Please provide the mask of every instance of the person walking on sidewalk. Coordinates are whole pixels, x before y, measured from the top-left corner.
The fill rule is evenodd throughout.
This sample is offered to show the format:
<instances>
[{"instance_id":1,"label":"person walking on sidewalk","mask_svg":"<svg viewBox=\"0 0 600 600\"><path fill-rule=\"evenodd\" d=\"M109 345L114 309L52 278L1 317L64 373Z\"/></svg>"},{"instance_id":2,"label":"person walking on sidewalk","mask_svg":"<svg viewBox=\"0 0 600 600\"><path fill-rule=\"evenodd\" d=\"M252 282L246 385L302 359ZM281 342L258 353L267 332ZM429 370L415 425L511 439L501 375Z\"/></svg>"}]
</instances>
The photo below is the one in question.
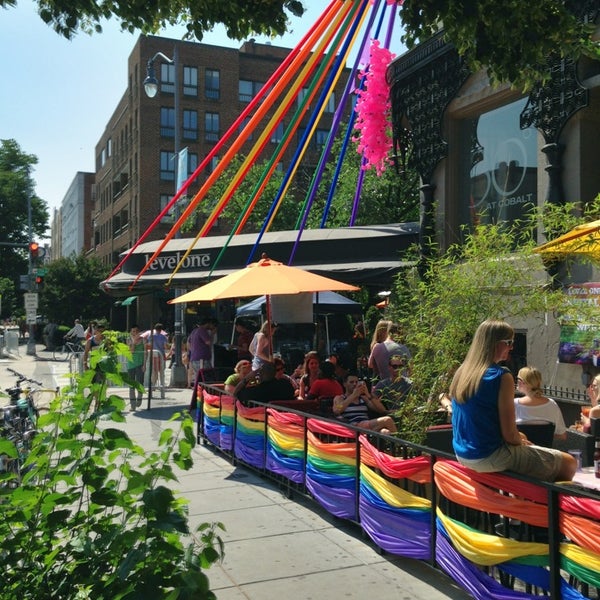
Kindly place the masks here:
<instances>
[{"instance_id":1,"label":"person walking on sidewalk","mask_svg":"<svg viewBox=\"0 0 600 600\"><path fill-rule=\"evenodd\" d=\"M137 325L133 325L130 330L130 335L128 340L128 344L131 356L127 363L128 376L135 382L144 385L144 372L145 342ZM142 404L143 391L137 390L131 385L129 391L130 409L133 411Z\"/></svg>"}]
</instances>

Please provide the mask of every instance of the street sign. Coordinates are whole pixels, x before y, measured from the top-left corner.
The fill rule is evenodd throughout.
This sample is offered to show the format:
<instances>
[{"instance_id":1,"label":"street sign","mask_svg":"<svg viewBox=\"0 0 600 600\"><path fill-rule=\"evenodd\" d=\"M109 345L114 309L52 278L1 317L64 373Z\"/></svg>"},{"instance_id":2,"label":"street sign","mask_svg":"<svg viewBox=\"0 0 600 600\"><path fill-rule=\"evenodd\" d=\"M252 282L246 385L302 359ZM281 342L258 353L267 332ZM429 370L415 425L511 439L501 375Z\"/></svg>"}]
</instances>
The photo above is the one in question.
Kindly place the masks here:
<instances>
[{"instance_id":1,"label":"street sign","mask_svg":"<svg viewBox=\"0 0 600 600\"><path fill-rule=\"evenodd\" d=\"M28 325L32 324L36 324L37 320L37 316L35 311L32 312L28 311L26 313L26 324Z\"/></svg>"},{"instance_id":2,"label":"street sign","mask_svg":"<svg viewBox=\"0 0 600 600\"><path fill-rule=\"evenodd\" d=\"M30 276L31 275L28 274L24 275L20 275L20 290L23 291L28 291L30 288Z\"/></svg>"},{"instance_id":3,"label":"street sign","mask_svg":"<svg viewBox=\"0 0 600 600\"><path fill-rule=\"evenodd\" d=\"M24 303L26 312L36 312L38 307L38 293L24 293Z\"/></svg>"}]
</instances>

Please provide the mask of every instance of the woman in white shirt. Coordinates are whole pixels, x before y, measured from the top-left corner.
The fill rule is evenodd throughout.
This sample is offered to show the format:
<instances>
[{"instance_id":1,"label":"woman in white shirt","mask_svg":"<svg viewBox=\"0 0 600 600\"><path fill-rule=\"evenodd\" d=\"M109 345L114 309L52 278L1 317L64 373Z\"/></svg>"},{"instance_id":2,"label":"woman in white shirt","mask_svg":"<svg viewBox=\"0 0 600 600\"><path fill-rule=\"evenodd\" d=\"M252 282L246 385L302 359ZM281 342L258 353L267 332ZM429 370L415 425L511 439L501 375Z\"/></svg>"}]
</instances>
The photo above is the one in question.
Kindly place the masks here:
<instances>
[{"instance_id":1,"label":"woman in white shirt","mask_svg":"<svg viewBox=\"0 0 600 600\"><path fill-rule=\"evenodd\" d=\"M558 440L565 440L567 436L564 420L558 404L552 399L544 396L541 389L542 383L542 377L540 372L536 367L526 366L519 370L517 378L517 390L525 395L515 399L515 414L517 423L539 420L551 422L555 424L554 438Z\"/></svg>"}]
</instances>

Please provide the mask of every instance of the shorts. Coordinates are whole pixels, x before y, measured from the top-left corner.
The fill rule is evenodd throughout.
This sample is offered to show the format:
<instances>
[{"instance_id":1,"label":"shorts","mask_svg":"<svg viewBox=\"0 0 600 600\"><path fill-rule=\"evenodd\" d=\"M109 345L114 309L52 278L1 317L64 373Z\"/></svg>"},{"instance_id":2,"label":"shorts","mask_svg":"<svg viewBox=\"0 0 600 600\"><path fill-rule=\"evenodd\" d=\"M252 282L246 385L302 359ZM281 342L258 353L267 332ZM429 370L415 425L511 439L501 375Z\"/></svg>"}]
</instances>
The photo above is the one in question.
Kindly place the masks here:
<instances>
[{"instance_id":1,"label":"shorts","mask_svg":"<svg viewBox=\"0 0 600 600\"><path fill-rule=\"evenodd\" d=\"M522 445L518 446L505 444L487 457L479 459L469 459L457 457L458 461L464 466L478 472L498 472L508 470L544 481L555 481L561 467L562 459L562 451L538 446Z\"/></svg>"}]
</instances>

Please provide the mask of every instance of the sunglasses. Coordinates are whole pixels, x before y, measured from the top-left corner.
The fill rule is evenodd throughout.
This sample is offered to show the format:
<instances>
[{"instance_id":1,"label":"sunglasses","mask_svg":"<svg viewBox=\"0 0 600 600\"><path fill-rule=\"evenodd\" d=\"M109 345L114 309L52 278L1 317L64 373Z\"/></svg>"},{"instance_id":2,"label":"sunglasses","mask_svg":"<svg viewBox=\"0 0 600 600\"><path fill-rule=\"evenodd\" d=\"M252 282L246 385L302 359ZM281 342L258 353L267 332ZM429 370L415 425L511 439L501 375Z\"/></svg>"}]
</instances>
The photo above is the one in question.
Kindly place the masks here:
<instances>
[{"instance_id":1,"label":"sunglasses","mask_svg":"<svg viewBox=\"0 0 600 600\"><path fill-rule=\"evenodd\" d=\"M514 339L505 339L499 341L504 343L509 347L513 347L514 345Z\"/></svg>"},{"instance_id":2,"label":"sunglasses","mask_svg":"<svg viewBox=\"0 0 600 600\"><path fill-rule=\"evenodd\" d=\"M390 364L389 366L393 369L400 369L404 367L404 365L402 364Z\"/></svg>"}]
</instances>

